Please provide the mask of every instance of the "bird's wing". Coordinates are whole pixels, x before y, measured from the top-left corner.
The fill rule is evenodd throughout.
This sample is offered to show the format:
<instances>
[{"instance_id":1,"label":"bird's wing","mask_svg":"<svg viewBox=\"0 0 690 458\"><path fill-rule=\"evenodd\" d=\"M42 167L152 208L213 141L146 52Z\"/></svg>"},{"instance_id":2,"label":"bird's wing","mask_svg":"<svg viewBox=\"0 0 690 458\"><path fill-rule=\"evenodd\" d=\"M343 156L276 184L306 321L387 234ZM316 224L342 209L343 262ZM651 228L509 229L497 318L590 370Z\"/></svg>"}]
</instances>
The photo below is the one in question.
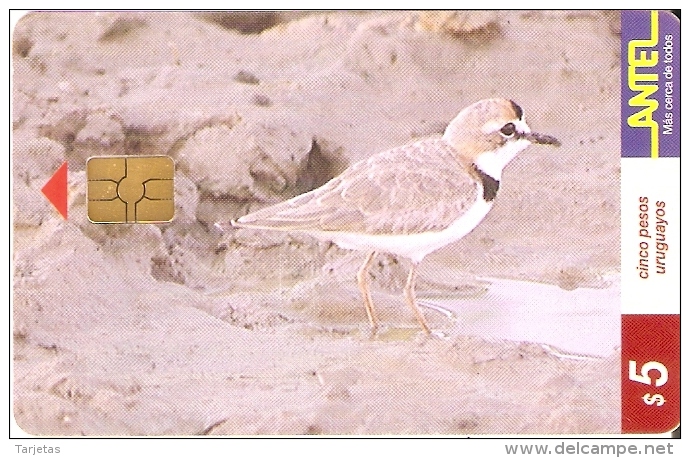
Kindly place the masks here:
<instances>
[{"instance_id":1,"label":"bird's wing","mask_svg":"<svg viewBox=\"0 0 690 458\"><path fill-rule=\"evenodd\" d=\"M480 188L476 177L454 157L452 147L440 139L423 141L389 150L353 165L321 187L276 205L271 206L245 216L235 222L236 226L291 231L350 232L370 234L391 234L400 235L443 230L466 212L476 201Z\"/></svg>"}]
</instances>

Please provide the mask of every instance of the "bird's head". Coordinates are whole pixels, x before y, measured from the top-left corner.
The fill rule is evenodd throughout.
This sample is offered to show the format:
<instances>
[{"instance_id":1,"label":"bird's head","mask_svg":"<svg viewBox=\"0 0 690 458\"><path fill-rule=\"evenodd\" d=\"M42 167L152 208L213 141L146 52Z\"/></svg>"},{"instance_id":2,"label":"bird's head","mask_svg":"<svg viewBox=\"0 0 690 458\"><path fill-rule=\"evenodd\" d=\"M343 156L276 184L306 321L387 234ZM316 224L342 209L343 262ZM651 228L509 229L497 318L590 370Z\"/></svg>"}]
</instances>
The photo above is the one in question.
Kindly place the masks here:
<instances>
[{"instance_id":1,"label":"bird's head","mask_svg":"<svg viewBox=\"0 0 690 458\"><path fill-rule=\"evenodd\" d=\"M554 137L532 132L530 128L525 121L523 109L512 100L504 99L486 99L475 103L462 110L451 122L442 137L465 159L469 160L486 173L498 180L504 167L520 152L532 144L560 146L560 142Z\"/></svg>"}]
</instances>

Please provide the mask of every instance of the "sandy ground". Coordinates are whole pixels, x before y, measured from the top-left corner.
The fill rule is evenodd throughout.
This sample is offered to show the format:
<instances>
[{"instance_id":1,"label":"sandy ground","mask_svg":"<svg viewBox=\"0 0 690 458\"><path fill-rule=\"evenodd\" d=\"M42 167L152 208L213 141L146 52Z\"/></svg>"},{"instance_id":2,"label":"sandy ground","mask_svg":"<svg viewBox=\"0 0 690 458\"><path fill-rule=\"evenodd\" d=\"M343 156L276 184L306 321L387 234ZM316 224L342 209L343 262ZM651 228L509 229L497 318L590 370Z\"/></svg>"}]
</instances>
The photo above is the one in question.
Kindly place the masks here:
<instances>
[{"instance_id":1,"label":"sandy ground","mask_svg":"<svg viewBox=\"0 0 690 458\"><path fill-rule=\"evenodd\" d=\"M520 322L491 324L501 309L530 310L530 294L493 296L494 314L481 327L487 334L464 332L462 321L425 309L437 336L422 335L400 294L408 261L380 255L372 272L374 295L385 329L372 338L353 278L362 257L304 237L216 228L230 219L317 187L358 159L417 138L439 135L459 110L478 99L496 96L511 97L525 109L531 128L560 138L560 149L531 147L506 168L494 210L470 236L429 256L422 265L418 290L421 299L442 296L462 307L464 297L484 298L486 278L510 280L510 285L554 285L564 291L607 291L619 270L619 27L616 15L596 12L430 13L403 12L214 14L36 13L21 19L13 40L14 408L16 422L27 433L42 435L355 434L414 434L599 433L620 431L619 352L603 347L596 357L570 358L539 343L499 334L502 329L520 328ZM172 223L160 225L95 225L87 222L85 206L85 160L92 155L168 154L176 160L176 217ZM63 222L39 190L64 160L69 161L69 219ZM569 294L552 305L569 313ZM606 295L609 310L618 310L617 296ZM548 326L551 315L525 315ZM585 317L587 299L573 309Z\"/></svg>"}]
</instances>

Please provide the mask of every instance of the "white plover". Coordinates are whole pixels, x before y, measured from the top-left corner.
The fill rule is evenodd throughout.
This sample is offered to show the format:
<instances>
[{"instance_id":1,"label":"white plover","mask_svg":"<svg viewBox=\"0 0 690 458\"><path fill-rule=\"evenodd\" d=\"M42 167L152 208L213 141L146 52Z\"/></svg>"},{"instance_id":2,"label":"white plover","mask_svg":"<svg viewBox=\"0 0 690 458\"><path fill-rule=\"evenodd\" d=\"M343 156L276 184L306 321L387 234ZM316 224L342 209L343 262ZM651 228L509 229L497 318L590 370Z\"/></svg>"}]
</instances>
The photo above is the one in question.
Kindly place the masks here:
<instances>
[{"instance_id":1,"label":"white plover","mask_svg":"<svg viewBox=\"0 0 690 458\"><path fill-rule=\"evenodd\" d=\"M430 329L415 299L415 281L417 265L430 253L464 237L482 221L491 208L498 191L503 168L519 153L532 143L559 146L559 141L554 137L533 133L525 122L523 109L510 99L485 99L463 109L448 126L442 138L422 140L382 152L354 164L319 188L244 216L231 223L236 227L305 233L323 241L332 241L341 248L368 252L365 262L358 272L357 279L371 326L375 332L378 323L369 288L368 271L378 251L410 259L411 266L404 291L406 299L422 328L428 333Z\"/></svg>"}]
</instances>

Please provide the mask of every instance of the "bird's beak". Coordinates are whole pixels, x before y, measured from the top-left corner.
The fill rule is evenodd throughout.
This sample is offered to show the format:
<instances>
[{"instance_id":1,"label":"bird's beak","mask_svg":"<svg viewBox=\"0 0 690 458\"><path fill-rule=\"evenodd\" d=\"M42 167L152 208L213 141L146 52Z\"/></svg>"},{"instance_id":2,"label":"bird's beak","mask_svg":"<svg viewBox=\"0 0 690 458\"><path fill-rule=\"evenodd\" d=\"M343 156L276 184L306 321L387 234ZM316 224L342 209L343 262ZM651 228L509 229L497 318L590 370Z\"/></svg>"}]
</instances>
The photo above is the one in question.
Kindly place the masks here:
<instances>
[{"instance_id":1,"label":"bird's beak","mask_svg":"<svg viewBox=\"0 0 690 458\"><path fill-rule=\"evenodd\" d=\"M561 145L560 141L553 136L536 133L532 132L533 133L524 134L523 137L529 141L536 144L549 145L555 146L557 147Z\"/></svg>"}]
</instances>

